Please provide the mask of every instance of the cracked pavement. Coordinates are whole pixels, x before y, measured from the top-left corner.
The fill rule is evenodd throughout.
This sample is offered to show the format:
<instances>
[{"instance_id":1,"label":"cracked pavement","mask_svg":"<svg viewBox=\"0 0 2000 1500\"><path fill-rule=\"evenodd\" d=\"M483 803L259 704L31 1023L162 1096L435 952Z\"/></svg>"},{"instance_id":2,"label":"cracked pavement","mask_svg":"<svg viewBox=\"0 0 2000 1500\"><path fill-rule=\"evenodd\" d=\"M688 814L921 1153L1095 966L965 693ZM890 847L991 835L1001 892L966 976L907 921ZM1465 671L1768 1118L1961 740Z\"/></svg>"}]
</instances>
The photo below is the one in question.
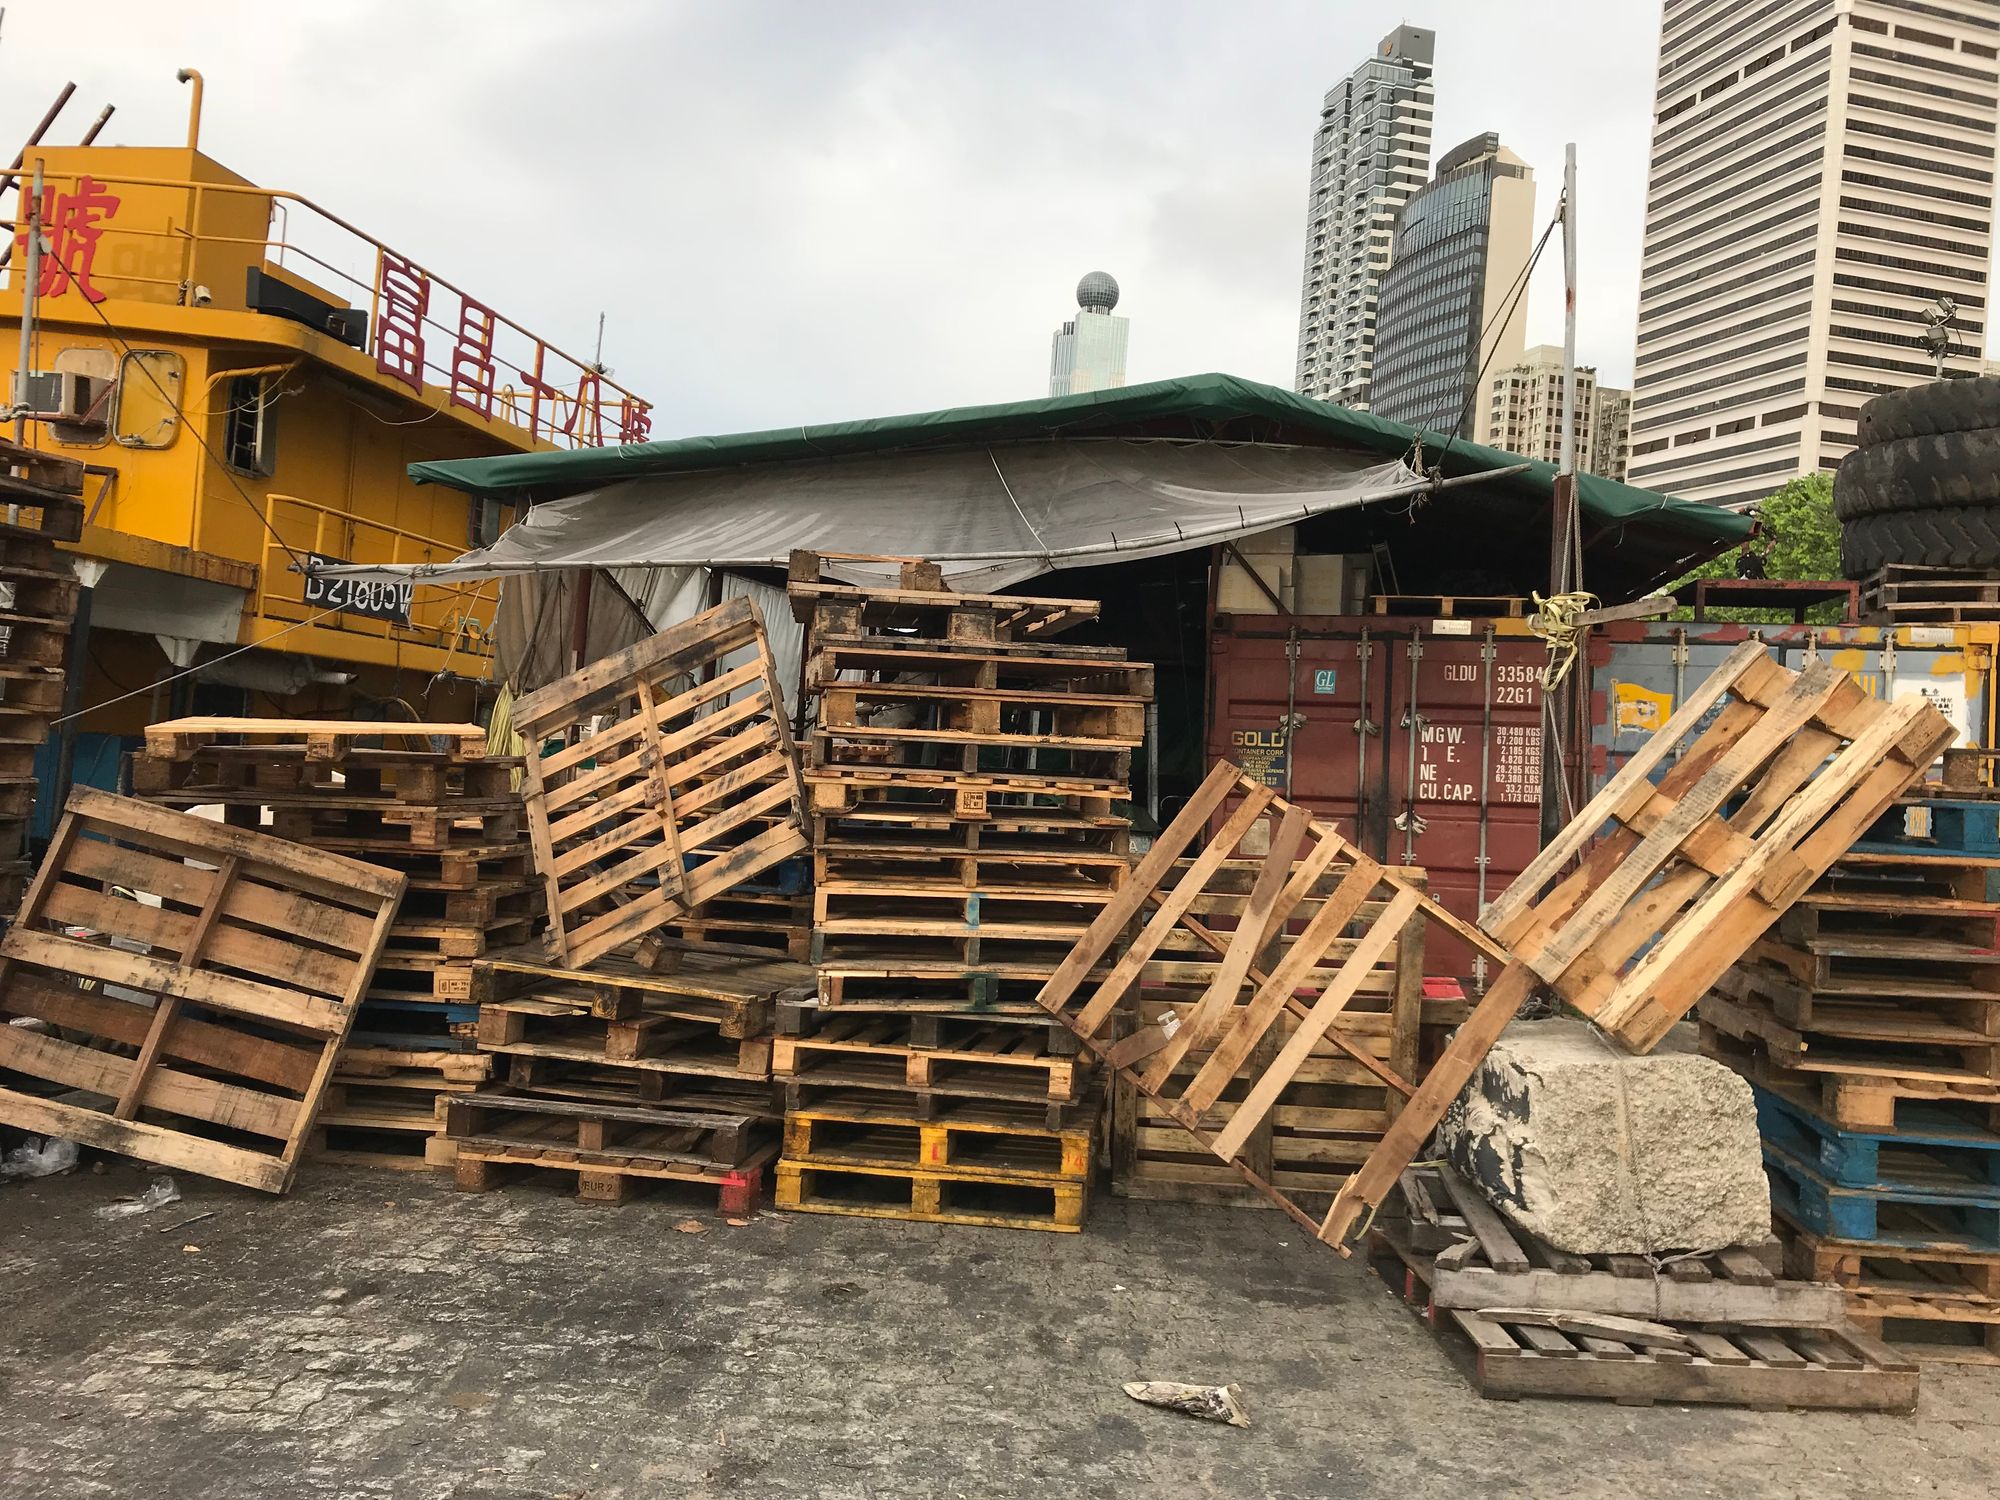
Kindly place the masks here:
<instances>
[{"instance_id":1,"label":"cracked pavement","mask_svg":"<svg viewBox=\"0 0 2000 1500\"><path fill-rule=\"evenodd\" d=\"M1928 1366L1917 1417L1480 1400L1438 1340L1361 1264L1342 1261L1273 1213L1097 1200L1081 1236L764 1212L735 1229L695 1196L655 1195L614 1208L579 1204L552 1180L471 1195L424 1175L308 1167L291 1197L280 1200L177 1174L185 1199L146 1215L104 1222L92 1210L143 1188L149 1173L118 1163L106 1172L0 1186L0 1277L8 1330L0 1342L0 1498L179 1500L613 1500L766 1497L1130 1500L1135 1482L1181 1497L1358 1500L1439 1496L1577 1500L1991 1496L2000 1441L2000 1370ZM1255 1426L1243 1432L1135 1404L1119 1388L1134 1378L1239 1383Z\"/></svg>"}]
</instances>

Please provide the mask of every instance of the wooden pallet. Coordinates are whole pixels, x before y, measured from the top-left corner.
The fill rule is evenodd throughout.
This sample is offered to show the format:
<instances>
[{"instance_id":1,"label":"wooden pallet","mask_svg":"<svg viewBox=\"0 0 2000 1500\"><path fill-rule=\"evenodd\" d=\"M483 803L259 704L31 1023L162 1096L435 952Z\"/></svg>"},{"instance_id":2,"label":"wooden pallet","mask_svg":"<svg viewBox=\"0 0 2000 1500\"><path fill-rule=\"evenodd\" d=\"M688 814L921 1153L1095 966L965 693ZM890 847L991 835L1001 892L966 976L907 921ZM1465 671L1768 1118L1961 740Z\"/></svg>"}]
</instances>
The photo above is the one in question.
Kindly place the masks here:
<instances>
[{"instance_id":1,"label":"wooden pallet","mask_svg":"<svg viewBox=\"0 0 2000 1500\"><path fill-rule=\"evenodd\" d=\"M1870 698L1855 679L1825 660L1792 674L1753 639L1732 653L1569 825L1483 913L1479 924L1579 1011L1636 1051L1647 1051L1928 767L1956 735L1947 719L1919 696L1889 702ZM1677 763L1668 758L1688 739Z\"/></svg>"},{"instance_id":2,"label":"wooden pallet","mask_svg":"<svg viewBox=\"0 0 2000 1500\"><path fill-rule=\"evenodd\" d=\"M775 1121L783 1115L783 1107L769 1080L720 1072L670 1071L585 1060L511 1054L498 1059L505 1072L495 1079L515 1090L545 1097L621 1106L642 1106L744 1114Z\"/></svg>"},{"instance_id":3,"label":"wooden pallet","mask_svg":"<svg viewBox=\"0 0 2000 1500\"><path fill-rule=\"evenodd\" d=\"M60 1027L70 1037L0 1025L0 1068L23 1075L41 1090L79 1091L105 1101L101 1110L11 1085L0 1089L0 1122L277 1193L288 1187L344 1040L367 988L404 885L399 875L87 788L74 794L16 921L0 941L0 1011ZM115 896L113 888L156 896L157 906ZM69 934L71 927L91 928L97 941Z\"/></svg>"},{"instance_id":4,"label":"wooden pallet","mask_svg":"<svg viewBox=\"0 0 2000 1500\"><path fill-rule=\"evenodd\" d=\"M1049 971L1032 967L1018 970L990 967L969 971L962 966L930 969L863 964L823 963L817 967L817 1004L829 1010L894 1013L906 1015L945 1014L1046 1019L1047 1014L1034 999Z\"/></svg>"},{"instance_id":5,"label":"wooden pallet","mask_svg":"<svg viewBox=\"0 0 2000 1500\"><path fill-rule=\"evenodd\" d=\"M154 723L145 730L145 754L157 760L184 761L196 758L197 752L221 744L260 745L268 752L282 746L301 746L305 759L339 762L366 741L397 742L424 756L441 755L449 762L480 760L487 755L487 732L477 724L461 723L253 718L192 717Z\"/></svg>"},{"instance_id":6,"label":"wooden pallet","mask_svg":"<svg viewBox=\"0 0 2000 1500\"><path fill-rule=\"evenodd\" d=\"M1129 798L1129 762L1113 761L1097 774L1013 773L982 768L975 765L893 765L883 762L811 765L804 771L811 809L818 816L841 819L842 831L923 829L936 847L997 847L1008 840L1029 847L1045 847L1055 838L1096 852L1123 853L1130 822L1113 812L1113 804Z\"/></svg>"},{"instance_id":7,"label":"wooden pallet","mask_svg":"<svg viewBox=\"0 0 2000 1500\"><path fill-rule=\"evenodd\" d=\"M553 963L539 951L516 950L488 955L471 966L473 998L484 1005L527 997L606 1021L655 1015L710 1022L721 1037L740 1038L762 1035L770 1029L775 1008L782 1002L804 998L814 980L811 968L763 955L718 954L712 951L663 947L652 966L642 965L630 952L603 956L585 969Z\"/></svg>"},{"instance_id":8,"label":"wooden pallet","mask_svg":"<svg viewBox=\"0 0 2000 1500\"><path fill-rule=\"evenodd\" d=\"M1914 1411L1918 1397L1919 1367L1884 1343L1844 1322L1821 1327L1671 1324L1654 1320L1517 1308L1474 1311L1436 1306L1428 1288L1435 1261L1379 1228L1370 1234L1370 1252L1388 1266L1405 1299L1429 1324L1462 1340L1472 1353L1471 1383L1483 1398L1503 1400L1539 1397L1608 1399L1622 1405L1711 1404L1777 1409Z\"/></svg>"},{"instance_id":9,"label":"wooden pallet","mask_svg":"<svg viewBox=\"0 0 2000 1500\"><path fill-rule=\"evenodd\" d=\"M2000 1195L2000 1133L1957 1119L1941 1107L1912 1106L1898 1130L1886 1131L1853 1130L1829 1121L1794 1091L1754 1088L1760 1135L1813 1166L1831 1183L1844 1188L1955 1191L1978 1198Z\"/></svg>"},{"instance_id":10,"label":"wooden pallet","mask_svg":"<svg viewBox=\"0 0 2000 1500\"><path fill-rule=\"evenodd\" d=\"M1373 612L1378 615L1408 616L1487 617L1519 618L1528 614L1532 606L1529 599L1518 596L1491 595L1379 594L1372 598Z\"/></svg>"},{"instance_id":11,"label":"wooden pallet","mask_svg":"<svg viewBox=\"0 0 2000 1500\"><path fill-rule=\"evenodd\" d=\"M1408 1170L1401 1183L1408 1221L1383 1226L1399 1250L1434 1258L1423 1278L1434 1306L1472 1311L1531 1307L1630 1317L1674 1323L1822 1327L1842 1320L1842 1297L1833 1286L1779 1279L1783 1248L1776 1239L1699 1254L1659 1258L1633 1254L1581 1255L1563 1251L1507 1220L1472 1185L1449 1167L1425 1167Z\"/></svg>"},{"instance_id":12,"label":"wooden pallet","mask_svg":"<svg viewBox=\"0 0 2000 1500\"><path fill-rule=\"evenodd\" d=\"M1041 1176L946 1172L875 1166L828 1165L780 1160L777 1167L776 1207L797 1211L920 1222L1076 1232L1082 1228L1088 1204L1088 1181L1054 1180Z\"/></svg>"},{"instance_id":13,"label":"wooden pallet","mask_svg":"<svg viewBox=\"0 0 2000 1500\"><path fill-rule=\"evenodd\" d=\"M755 1153L747 1163L726 1169L649 1161L618 1154L521 1145L498 1146L460 1140L453 1169L455 1186L461 1191L484 1192L499 1188L525 1168L574 1175L579 1202L616 1206L647 1185L673 1184L718 1191L717 1210L725 1216L738 1217L754 1213L763 1187L765 1169L776 1156L775 1144Z\"/></svg>"},{"instance_id":14,"label":"wooden pallet","mask_svg":"<svg viewBox=\"0 0 2000 1500\"><path fill-rule=\"evenodd\" d=\"M1976 1089L2000 1086L2000 1037L1987 1032L1984 1014L1963 1020L1915 1006L1847 1001L1828 1002L1787 987L1784 978L1748 965L1726 973L1700 1005L1700 1021L1714 1029L1759 1045L1778 1066L1795 1071L1918 1079Z\"/></svg>"},{"instance_id":15,"label":"wooden pallet","mask_svg":"<svg viewBox=\"0 0 2000 1500\"><path fill-rule=\"evenodd\" d=\"M581 968L806 849L803 782L761 618L751 601L739 597L520 698L512 721L529 746L523 789L536 861L547 884L551 940L560 959ZM723 661L743 652L749 660L728 668Z\"/></svg>"},{"instance_id":16,"label":"wooden pallet","mask_svg":"<svg viewBox=\"0 0 2000 1500\"><path fill-rule=\"evenodd\" d=\"M786 1115L784 1157L795 1164L948 1170L962 1177L989 1175L1018 1179L1032 1177L1069 1181L1085 1179L1091 1172L1097 1110L1085 1108L1075 1123L1054 1128L1023 1120L1020 1112L1005 1105L976 1101L960 1102L930 1120L913 1119L857 1097Z\"/></svg>"},{"instance_id":17,"label":"wooden pallet","mask_svg":"<svg viewBox=\"0 0 2000 1500\"><path fill-rule=\"evenodd\" d=\"M946 589L938 565L919 559L877 555L826 553L797 548L789 557L788 592L796 621L832 636L863 638L879 632L892 638L973 643L1036 642L1099 616L1096 601L957 592ZM867 585L823 578L829 564L844 573L877 575L884 581Z\"/></svg>"},{"instance_id":18,"label":"wooden pallet","mask_svg":"<svg viewBox=\"0 0 2000 1500\"><path fill-rule=\"evenodd\" d=\"M826 1027L849 1025L872 1014L893 1018L898 1038L911 1049L930 1051L964 1049L1000 1034L1008 1047L1023 1045L1044 1056L1076 1057L1082 1048L1074 1033L1031 1002L1023 1012L1011 1013L977 1005L946 1011L913 1011L891 1006L878 1011L865 1004L824 1007L815 997L809 995L780 1001L775 1026L780 1037L815 1037Z\"/></svg>"},{"instance_id":19,"label":"wooden pallet","mask_svg":"<svg viewBox=\"0 0 2000 1500\"><path fill-rule=\"evenodd\" d=\"M697 1075L761 1081L770 1079L773 1043L769 1036L723 1037L714 1022L655 1013L610 1021L576 1013L572 1007L531 997L485 1004L479 1008L478 1045L482 1051L512 1057L537 1058L679 1075Z\"/></svg>"},{"instance_id":20,"label":"wooden pallet","mask_svg":"<svg viewBox=\"0 0 2000 1500\"><path fill-rule=\"evenodd\" d=\"M385 1167L407 1170L451 1167L456 1149L444 1137L446 1099L469 1091L477 1085L445 1083L431 1070L415 1069L400 1074L350 1081L337 1075L316 1118L311 1155L314 1160L335 1164Z\"/></svg>"},{"instance_id":21,"label":"wooden pallet","mask_svg":"<svg viewBox=\"0 0 2000 1500\"><path fill-rule=\"evenodd\" d=\"M917 1046L898 1017L850 1016L828 1020L809 1035L777 1036L771 1067L776 1078L806 1083L871 1088L879 1079L893 1086L948 1095L1066 1101L1078 1098L1087 1073L1074 1054L1049 1054L1037 1032L995 1023L977 1024L950 1046Z\"/></svg>"},{"instance_id":22,"label":"wooden pallet","mask_svg":"<svg viewBox=\"0 0 2000 1500\"><path fill-rule=\"evenodd\" d=\"M769 1144L770 1127L762 1117L745 1113L609 1103L542 1097L505 1087L451 1096L444 1101L445 1134L457 1146L471 1145L502 1151L572 1152L593 1157L616 1156L632 1161L730 1170L742 1166Z\"/></svg>"},{"instance_id":23,"label":"wooden pallet","mask_svg":"<svg viewBox=\"0 0 2000 1500\"><path fill-rule=\"evenodd\" d=\"M2000 1084L1991 1080L1905 1072L1893 1066L1823 1063L1810 1069L1785 1065L1753 1029L1738 1036L1709 1018L1719 1013L1704 1001L1700 1032L1701 1050L1756 1083L1775 1089L1794 1091L1811 1100L1823 1117L1846 1129L1895 1129L1911 1121L1911 1108L1926 1104L1945 1106L1968 1126L2000 1130Z\"/></svg>"},{"instance_id":24,"label":"wooden pallet","mask_svg":"<svg viewBox=\"0 0 2000 1500\"><path fill-rule=\"evenodd\" d=\"M1329 1244L1342 1245L1348 1223L1307 1215L1243 1157L1246 1145L1324 1040L1404 1097L1419 1093L1440 1112L1466 1080L1462 1076L1446 1090L1435 1075L1420 1087L1397 1074L1335 1026L1413 921L1440 921L1490 953L1493 945L1321 823L1225 761L1215 767L1036 998L1039 1004L1070 1026L1086 1046L1256 1190ZM1178 928L1220 955L1206 989L1188 1010L1120 1036L1118 1013L1126 994ZM1209 883L1231 857L1256 861L1256 872L1233 931L1217 932L1189 913L1198 901L1217 894ZM1277 1055L1221 1121L1215 1106L1281 1014L1290 1011L1297 1023ZM1383 1174L1382 1152L1413 1152L1435 1123L1434 1115L1411 1140L1387 1131L1366 1164ZM1265 954L1310 898L1315 909L1275 960ZM1312 1001L1297 995L1304 978L1325 968L1337 943L1343 952ZM1524 984L1513 992L1493 1032L1527 997ZM1222 823L1198 855L1190 851L1219 815ZM1348 1181L1332 1212L1359 1200L1347 1192L1362 1176ZM1385 1195L1410 1157L1404 1154L1379 1190ZM1093 972L1115 950L1119 955L1099 979ZM1128 927L1151 907L1136 937ZM1330 872L1338 876L1330 891L1320 883ZM1190 1079L1182 1061L1200 1060Z\"/></svg>"},{"instance_id":25,"label":"wooden pallet","mask_svg":"<svg viewBox=\"0 0 2000 1500\"><path fill-rule=\"evenodd\" d=\"M1771 1183L1773 1209L1804 1228L1829 1237L1896 1247L2000 1252L2000 1193L1989 1186L1975 1192L1953 1184L1941 1187L1888 1186L1870 1189L1847 1188L1829 1181L1810 1164L1766 1139L1763 1145L1764 1164Z\"/></svg>"},{"instance_id":26,"label":"wooden pallet","mask_svg":"<svg viewBox=\"0 0 2000 1500\"><path fill-rule=\"evenodd\" d=\"M1891 1247L1823 1238L1788 1223L1783 1227L1788 1264L1793 1274L1840 1288L1848 1321L1919 1361L2000 1365L2000 1253L1928 1248Z\"/></svg>"},{"instance_id":27,"label":"wooden pallet","mask_svg":"<svg viewBox=\"0 0 2000 1500\"><path fill-rule=\"evenodd\" d=\"M434 806L462 799L481 800L513 796L524 764L519 758L491 756L467 761L446 752L389 747L361 747L351 741L335 742L336 753L310 754L305 744L233 743L219 741L193 746L184 759L136 752L130 761L133 790L138 794L203 792L201 800L219 802L267 794L297 799L321 796L380 799Z\"/></svg>"}]
</instances>

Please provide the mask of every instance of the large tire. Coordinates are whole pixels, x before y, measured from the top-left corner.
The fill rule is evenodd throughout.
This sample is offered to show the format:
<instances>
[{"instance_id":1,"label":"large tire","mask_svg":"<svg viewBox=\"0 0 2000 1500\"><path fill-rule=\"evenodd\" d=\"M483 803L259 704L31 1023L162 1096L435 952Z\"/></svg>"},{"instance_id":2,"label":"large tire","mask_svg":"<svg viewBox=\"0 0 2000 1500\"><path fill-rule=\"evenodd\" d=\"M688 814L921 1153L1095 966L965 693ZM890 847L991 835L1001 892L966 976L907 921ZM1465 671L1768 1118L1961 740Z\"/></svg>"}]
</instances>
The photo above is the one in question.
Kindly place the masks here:
<instances>
[{"instance_id":1,"label":"large tire","mask_svg":"<svg viewBox=\"0 0 2000 1500\"><path fill-rule=\"evenodd\" d=\"M1833 506L1836 517L1844 521L1884 512L1956 506L1983 506L2000 503L2000 426L1889 440L1850 453L1842 460L1835 477Z\"/></svg>"},{"instance_id":2,"label":"large tire","mask_svg":"<svg viewBox=\"0 0 2000 1500\"><path fill-rule=\"evenodd\" d=\"M1843 524L1841 546L1843 572L1849 579L1864 580L1890 564L1975 568L2000 568L2000 506L1981 508L1938 507L1900 510L1857 517Z\"/></svg>"},{"instance_id":3,"label":"large tire","mask_svg":"<svg viewBox=\"0 0 2000 1500\"><path fill-rule=\"evenodd\" d=\"M1940 380L1883 394L1863 405L1858 420L1858 442L1863 449L1890 441L2000 426L2000 377L1983 376Z\"/></svg>"}]
</instances>

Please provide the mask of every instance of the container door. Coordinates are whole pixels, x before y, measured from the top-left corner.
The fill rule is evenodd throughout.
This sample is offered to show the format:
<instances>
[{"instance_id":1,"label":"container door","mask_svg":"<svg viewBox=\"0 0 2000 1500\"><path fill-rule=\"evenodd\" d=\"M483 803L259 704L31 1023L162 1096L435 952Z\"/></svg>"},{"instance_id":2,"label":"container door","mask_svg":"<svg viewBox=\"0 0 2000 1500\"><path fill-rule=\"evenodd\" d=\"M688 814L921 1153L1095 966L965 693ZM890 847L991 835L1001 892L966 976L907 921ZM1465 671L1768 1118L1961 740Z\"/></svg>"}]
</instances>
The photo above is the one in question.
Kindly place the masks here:
<instances>
[{"instance_id":1,"label":"container door","mask_svg":"<svg viewBox=\"0 0 2000 1500\"><path fill-rule=\"evenodd\" d=\"M1383 721L1390 825L1384 857L1393 864L1422 866L1432 894L1452 913L1469 922L1528 865L1538 850L1543 720L1541 676L1547 654L1538 639L1497 636L1478 621L1431 621L1402 632L1393 655L1392 697ZM1478 955L1461 940L1433 927L1426 937L1425 971L1478 982L1490 977Z\"/></svg>"}]
</instances>

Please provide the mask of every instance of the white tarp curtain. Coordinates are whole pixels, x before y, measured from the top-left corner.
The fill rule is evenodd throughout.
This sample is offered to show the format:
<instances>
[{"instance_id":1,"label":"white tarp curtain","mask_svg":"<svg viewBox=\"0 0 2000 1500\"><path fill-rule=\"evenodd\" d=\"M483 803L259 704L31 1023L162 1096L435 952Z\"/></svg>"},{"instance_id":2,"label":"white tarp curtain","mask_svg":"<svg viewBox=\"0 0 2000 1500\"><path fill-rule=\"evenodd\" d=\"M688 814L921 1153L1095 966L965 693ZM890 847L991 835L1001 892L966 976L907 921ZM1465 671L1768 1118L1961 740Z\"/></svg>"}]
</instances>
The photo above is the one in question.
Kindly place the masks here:
<instances>
[{"instance_id":1,"label":"white tarp curtain","mask_svg":"<svg viewBox=\"0 0 2000 1500\"><path fill-rule=\"evenodd\" d=\"M803 629L793 617L785 590L730 573L712 577L709 569L688 567L606 569L605 575L616 587L593 586L585 650L591 661L627 648L647 636L693 616L711 605L740 595L752 599L763 618L777 676L790 707L795 707L803 654ZM503 585L494 634L498 676L522 694L567 673L573 648L571 594L575 573L514 576ZM739 664L734 657L724 667Z\"/></svg>"},{"instance_id":2,"label":"white tarp curtain","mask_svg":"<svg viewBox=\"0 0 2000 1500\"><path fill-rule=\"evenodd\" d=\"M1015 446L896 454L633 479L535 507L493 545L442 565L330 568L332 575L460 581L551 569L783 566L794 549L928 558L941 564L956 588L997 590L1047 571L1162 555L1276 527L1325 512L1414 493L1424 484L1403 462L1326 448L1086 438ZM869 569L832 567L864 579Z\"/></svg>"}]
</instances>

